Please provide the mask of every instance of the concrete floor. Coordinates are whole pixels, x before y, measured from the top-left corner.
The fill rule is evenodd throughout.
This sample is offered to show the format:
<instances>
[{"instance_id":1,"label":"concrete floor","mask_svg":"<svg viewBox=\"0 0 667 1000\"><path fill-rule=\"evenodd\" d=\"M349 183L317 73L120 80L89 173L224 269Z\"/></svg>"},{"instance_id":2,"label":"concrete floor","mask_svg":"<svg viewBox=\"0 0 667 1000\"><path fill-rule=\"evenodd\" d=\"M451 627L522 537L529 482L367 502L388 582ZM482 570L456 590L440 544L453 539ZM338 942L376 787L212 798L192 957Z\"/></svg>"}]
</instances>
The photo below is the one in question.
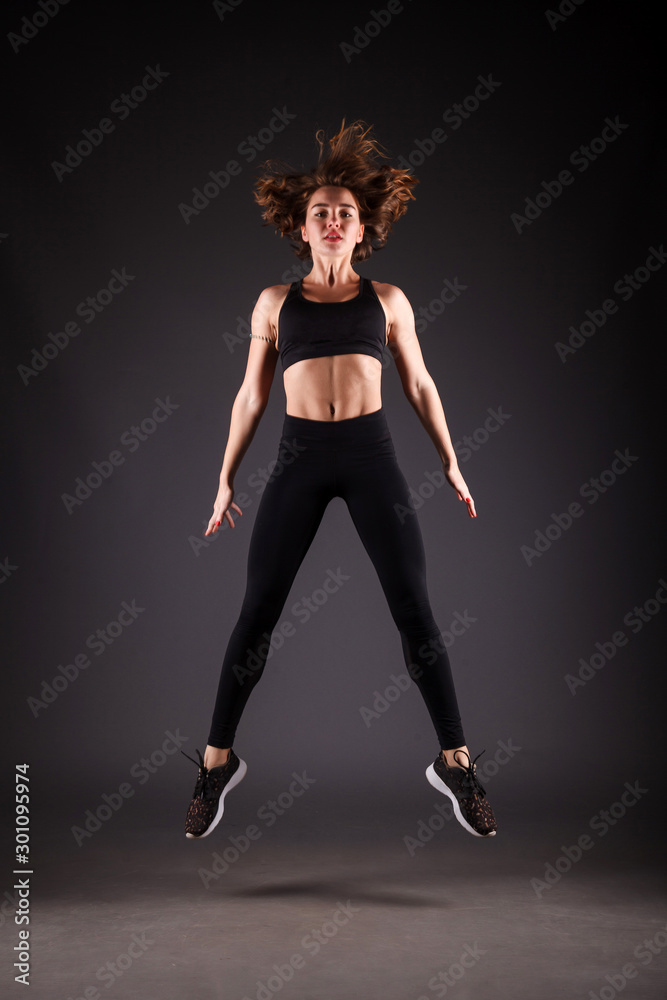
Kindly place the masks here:
<instances>
[{"instance_id":1,"label":"concrete floor","mask_svg":"<svg viewBox=\"0 0 667 1000\"><path fill-rule=\"evenodd\" d=\"M37 865L32 924L31 996L46 1000L97 1000L102 997L216 1000L269 1000L276 995L289 1000L412 1000L448 996L463 1000L557 1000L561 998L663 1000L667 995L667 909L660 869L661 843L647 840L645 824L634 817L599 839L569 868L560 847L573 845L573 824L528 822L506 807L502 830L492 841L474 839L452 820L424 814L423 847L403 838L417 834L417 824L389 809L351 810L348 801L336 811L315 798L301 803L273 825L256 824L253 841L245 824L230 821L201 842L187 841L182 832L182 803L154 802L153 827L127 808L80 848L62 836L55 822L47 859ZM549 862L564 870L552 886L541 887ZM17 928L3 920L2 944L13 946ZM25 995L13 983L9 995Z\"/></svg>"}]
</instances>

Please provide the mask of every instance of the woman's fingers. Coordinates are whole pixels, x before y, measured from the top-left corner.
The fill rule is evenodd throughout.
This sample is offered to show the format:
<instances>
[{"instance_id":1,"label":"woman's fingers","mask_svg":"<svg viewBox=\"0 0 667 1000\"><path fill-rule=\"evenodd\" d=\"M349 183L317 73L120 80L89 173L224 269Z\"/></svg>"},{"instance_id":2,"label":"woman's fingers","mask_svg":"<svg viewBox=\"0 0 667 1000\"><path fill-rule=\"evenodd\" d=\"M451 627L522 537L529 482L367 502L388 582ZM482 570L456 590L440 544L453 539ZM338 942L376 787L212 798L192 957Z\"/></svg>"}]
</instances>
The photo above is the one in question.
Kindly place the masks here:
<instances>
[{"instance_id":1,"label":"woman's fingers","mask_svg":"<svg viewBox=\"0 0 667 1000\"><path fill-rule=\"evenodd\" d=\"M217 515L213 515L209 522L208 526L205 532L204 537L206 537L210 534L215 532L220 524L220 521L215 519Z\"/></svg>"},{"instance_id":2,"label":"woman's fingers","mask_svg":"<svg viewBox=\"0 0 667 1000\"><path fill-rule=\"evenodd\" d=\"M235 523L232 517L229 509L227 509L224 515L233 529L235 527ZM242 512L240 508L233 502L230 506L240 515L242 516ZM217 524L221 524L218 521Z\"/></svg>"},{"instance_id":3,"label":"woman's fingers","mask_svg":"<svg viewBox=\"0 0 667 1000\"><path fill-rule=\"evenodd\" d=\"M474 501L470 495L466 483L462 482L458 491L459 499L465 501L468 513L471 518L477 517Z\"/></svg>"},{"instance_id":4,"label":"woman's fingers","mask_svg":"<svg viewBox=\"0 0 667 1000\"><path fill-rule=\"evenodd\" d=\"M226 517L231 527L234 528L235 524L234 520L231 515L229 509L227 509L224 516ZM230 505L238 514L242 516L242 510L238 507L236 503L232 502Z\"/></svg>"},{"instance_id":5,"label":"woman's fingers","mask_svg":"<svg viewBox=\"0 0 667 1000\"><path fill-rule=\"evenodd\" d=\"M222 518L225 517L233 529L236 526L228 508L224 512L220 513L214 512L210 520L204 538L210 534L215 534L221 526ZM230 505L238 514L242 516L243 512L234 501Z\"/></svg>"},{"instance_id":6,"label":"woman's fingers","mask_svg":"<svg viewBox=\"0 0 667 1000\"><path fill-rule=\"evenodd\" d=\"M477 516L474 502L472 498L466 495L465 500L468 510L469 516L473 518Z\"/></svg>"},{"instance_id":7,"label":"woman's fingers","mask_svg":"<svg viewBox=\"0 0 667 1000\"><path fill-rule=\"evenodd\" d=\"M467 485L457 469L453 471L446 471L445 474L450 484L455 490L459 500L466 503L468 514L471 518L475 518L477 514L474 501L470 495Z\"/></svg>"}]
</instances>

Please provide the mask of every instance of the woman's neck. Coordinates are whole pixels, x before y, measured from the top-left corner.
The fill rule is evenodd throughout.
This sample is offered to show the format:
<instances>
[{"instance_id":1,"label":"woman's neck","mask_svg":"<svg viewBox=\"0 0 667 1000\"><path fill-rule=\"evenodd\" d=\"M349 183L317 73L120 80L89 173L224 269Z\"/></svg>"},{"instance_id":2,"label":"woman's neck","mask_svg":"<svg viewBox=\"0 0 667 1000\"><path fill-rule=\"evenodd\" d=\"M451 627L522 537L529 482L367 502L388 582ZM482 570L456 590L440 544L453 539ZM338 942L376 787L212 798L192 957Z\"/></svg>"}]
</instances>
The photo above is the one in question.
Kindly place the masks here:
<instances>
[{"instance_id":1,"label":"woman's neck","mask_svg":"<svg viewBox=\"0 0 667 1000\"><path fill-rule=\"evenodd\" d=\"M324 260L314 254L312 269L304 280L306 284L323 286L332 291L337 288L345 288L359 283L359 276L352 267L350 259L338 261Z\"/></svg>"}]
</instances>

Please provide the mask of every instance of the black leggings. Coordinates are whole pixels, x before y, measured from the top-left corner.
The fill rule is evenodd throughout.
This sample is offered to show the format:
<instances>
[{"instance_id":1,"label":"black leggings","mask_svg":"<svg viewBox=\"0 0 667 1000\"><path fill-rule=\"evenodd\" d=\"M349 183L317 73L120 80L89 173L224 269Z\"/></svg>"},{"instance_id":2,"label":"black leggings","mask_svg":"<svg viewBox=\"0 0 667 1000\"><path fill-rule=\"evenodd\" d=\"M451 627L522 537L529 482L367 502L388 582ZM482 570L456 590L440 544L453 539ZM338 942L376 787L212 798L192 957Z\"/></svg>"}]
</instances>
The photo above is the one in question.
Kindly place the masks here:
<instances>
[{"instance_id":1,"label":"black leggings","mask_svg":"<svg viewBox=\"0 0 667 1000\"><path fill-rule=\"evenodd\" d=\"M328 503L335 496L343 497L363 544L374 565L400 636L404 658L410 675L423 696L442 749L454 749L465 744L448 655L432 613L427 589L424 547L417 516L410 504L408 485L398 463L383 407L374 412L335 422L310 420L285 414L277 461L261 497L249 547L246 591L238 620L232 631L223 663L208 742L212 747L225 748L233 746L236 729L251 692L261 676L268 655L270 635L277 624L294 579L316 533Z\"/></svg>"}]
</instances>

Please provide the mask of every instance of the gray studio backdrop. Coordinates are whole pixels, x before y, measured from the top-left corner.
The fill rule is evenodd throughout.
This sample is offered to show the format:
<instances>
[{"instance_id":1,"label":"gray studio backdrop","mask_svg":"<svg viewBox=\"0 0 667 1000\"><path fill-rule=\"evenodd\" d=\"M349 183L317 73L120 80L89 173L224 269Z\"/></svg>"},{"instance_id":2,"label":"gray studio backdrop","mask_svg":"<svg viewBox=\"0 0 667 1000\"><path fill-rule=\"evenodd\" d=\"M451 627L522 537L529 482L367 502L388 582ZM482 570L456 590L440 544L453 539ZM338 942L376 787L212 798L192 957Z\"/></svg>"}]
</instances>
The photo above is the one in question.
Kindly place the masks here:
<instances>
[{"instance_id":1,"label":"gray studio backdrop","mask_svg":"<svg viewBox=\"0 0 667 1000\"><path fill-rule=\"evenodd\" d=\"M647 32L590 2L549 18L539 5L339 5L324 29L311 18L312 5L237 2L169 7L64 5L42 19L20 4L4 12L5 60L12 86L2 220L8 342L4 365L6 502L3 506L2 602L9 648L4 674L10 766L27 760L40 807L56 809L49 836L76 851L85 849L84 819L99 814L103 837L113 839L117 795L130 824L169 822L180 833L196 770L177 751L204 748L222 657L243 596L248 545L266 471L275 458L286 404L278 368L268 408L235 481L243 518L213 539L202 538L214 501L233 399L244 375L249 317L261 288L305 273L286 242L263 227L251 191L259 163L271 156L305 169L316 161L315 131L359 118L373 125L394 162L409 163L421 184L385 249L357 268L361 274L401 286L414 307L423 354L437 385L479 517L472 521L440 475L439 457L404 395L390 353L385 359L383 402L425 539L431 602L452 661L468 744L482 759L500 812L605 808L635 779L654 789L667 573L655 492L660 453L658 337L667 230L660 210L655 62ZM333 797L348 790L360 806L368 789L395 808L396 781L419 785L438 748L425 707L405 674L399 639L375 574L341 499L332 502L287 601L265 673L240 724L236 748L249 763L248 802L285 788L292 772L309 771ZM644 819L658 801L646 794Z\"/></svg>"}]
</instances>

